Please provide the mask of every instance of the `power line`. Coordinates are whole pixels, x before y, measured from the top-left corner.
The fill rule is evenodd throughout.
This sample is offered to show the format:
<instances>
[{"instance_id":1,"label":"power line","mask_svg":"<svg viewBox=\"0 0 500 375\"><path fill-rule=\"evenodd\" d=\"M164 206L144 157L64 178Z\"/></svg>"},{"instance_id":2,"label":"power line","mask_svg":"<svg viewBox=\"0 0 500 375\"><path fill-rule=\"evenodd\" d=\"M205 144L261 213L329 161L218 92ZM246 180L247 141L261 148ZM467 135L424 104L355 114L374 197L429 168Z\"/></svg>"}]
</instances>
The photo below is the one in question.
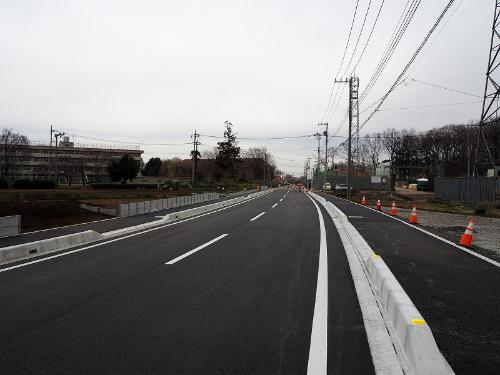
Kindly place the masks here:
<instances>
[{"instance_id":1,"label":"power line","mask_svg":"<svg viewBox=\"0 0 500 375\"><path fill-rule=\"evenodd\" d=\"M371 6L372 0L370 0L367 7L363 20L361 28L352 53L350 59L344 72L341 76L346 76L357 49L362 33L363 33L367 17L369 13Z\"/></svg>"},{"instance_id":2,"label":"power line","mask_svg":"<svg viewBox=\"0 0 500 375\"><path fill-rule=\"evenodd\" d=\"M73 133L66 133L69 135L79 138L87 139L110 143L138 145L157 146L171 146L190 145L191 143L192 142L180 143L143 143L141 142L127 141L111 140L102 138L92 137L80 135Z\"/></svg>"},{"instance_id":3,"label":"power line","mask_svg":"<svg viewBox=\"0 0 500 375\"><path fill-rule=\"evenodd\" d=\"M376 26L383 7L385 0L382 0L377 14L375 19L374 24L373 24L366 42L360 55L353 69L353 73L355 71L360 62L362 58L371 39L374 30Z\"/></svg>"},{"instance_id":4,"label":"power line","mask_svg":"<svg viewBox=\"0 0 500 375\"><path fill-rule=\"evenodd\" d=\"M383 97L375 109L368 117L363 123L360 127L361 130L366 124L374 115L380 108L384 102L394 89L398 86L401 79L406 73L408 69L414 61L433 33L455 0L450 0L437 19L432 27L428 32L424 39L416 50L412 56L410 60L406 65L391 87Z\"/></svg>"},{"instance_id":5,"label":"power line","mask_svg":"<svg viewBox=\"0 0 500 375\"><path fill-rule=\"evenodd\" d=\"M398 45L406 31L420 4L421 0L413 0L410 5L408 0L395 28L387 46L378 64L367 85L361 95L360 100L363 101L369 94L378 80L391 58Z\"/></svg>"},{"instance_id":6,"label":"power line","mask_svg":"<svg viewBox=\"0 0 500 375\"><path fill-rule=\"evenodd\" d=\"M359 2L359 0L357 0L356 3L354 14L352 19L348 37L342 58L341 63L339 66L337 73L335 75L335 79L337 78L342 68L343 64L346 54L352 33L353 27L357 13ZM335 84L332 84L332 88L327 106L323 115L321 122L323 122L327 114L330 107L331 102L335 88Z\"/></svg>"},{"instance_id":7,"label":"power line","mask_svg":"<svg viewBox=\"0 0 500 375\"><path fill-rule=\"evenodd\" d=\"M412 106L407 107L393 108L388 108L380 109L379 111L401 110L418 109L427 108L442 107L460 105L469 104L473 104L482 103L482 99L481 101L470 101L466 102L448 103L433 105Z\"/></svg>"},{"instance_id":8,"label":"power line","mask_svg":"<svg viewBox=\"0 0 500 375\"><path fill-rule=\"evenodd\" d=\"M450 88L436 84L430 83L412 78L409 80L416 82L441 89L458 93L479 98L484 98L481 96L466 92Z\"/></svg>"},{"instance_id":9,"label":"power line","mask_svg":"<svg viewBox=\"0 0 500 375\"><path fill-rule=\"evenodd\" d=\"M256 141L273 140L296 139L313 137L315 135L313 134L310 134L306 135L293 136L273 137L256 138L244 137L237 137L238 140L254 140ZM212 138L221 139L225 137L220 136L201 134L199 135L202 137Z\"/></svg>"}]
</instances>

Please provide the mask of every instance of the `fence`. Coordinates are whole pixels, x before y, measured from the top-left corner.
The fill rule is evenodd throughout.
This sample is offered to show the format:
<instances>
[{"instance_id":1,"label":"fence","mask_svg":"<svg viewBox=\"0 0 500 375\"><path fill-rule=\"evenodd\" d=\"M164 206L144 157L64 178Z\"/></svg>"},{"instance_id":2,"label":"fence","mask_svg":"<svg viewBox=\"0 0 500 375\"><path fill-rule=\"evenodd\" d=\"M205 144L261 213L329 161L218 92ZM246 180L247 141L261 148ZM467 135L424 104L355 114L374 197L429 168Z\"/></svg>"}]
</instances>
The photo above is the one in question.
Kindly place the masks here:
<instances>
[{"instance_id":1,"label":"fence","mask_svg":"<svg viewBox=\"0 0 500 375\"><path fill-rule=\"evenodd\" d=\"M116 215L122 217L131 216L173 208L214 200L219 198L219 193L206 193L204 194L197 194L190 196L181 196L150 201L138 202L118 205L116 211Z\"/></svg>"},{"instance_id":2,"label":"fence","mask_svg":"<svg viewBox=\"0 0 500 375\"><path fill-rule=\"evenodd\" d=\"M456 178L436 177L434 183L434 193L436 198L446 200L453 201L477 203L493 203L500 202L500 178L496 177L470 177Z\"/></svg>"},{"instance_id":3,"label":"fence","mask_svg":"<svg viewBox=\"0 0 500 375\"><path fill-rule=\"evenodd\" d=\"M370 190L389 191L391 190L390 181L390 177L380 176L351 176L350 180L352 188L358 190ZM326 181L332 185L332 190L338 184L347 184L347 176L343 175L338 175L336 176L327 176ZM322 189L323 185L323 179L320 175L319 180L317 177L313 182L313 187L316 189Z\"/></svg>"}]
</instances>

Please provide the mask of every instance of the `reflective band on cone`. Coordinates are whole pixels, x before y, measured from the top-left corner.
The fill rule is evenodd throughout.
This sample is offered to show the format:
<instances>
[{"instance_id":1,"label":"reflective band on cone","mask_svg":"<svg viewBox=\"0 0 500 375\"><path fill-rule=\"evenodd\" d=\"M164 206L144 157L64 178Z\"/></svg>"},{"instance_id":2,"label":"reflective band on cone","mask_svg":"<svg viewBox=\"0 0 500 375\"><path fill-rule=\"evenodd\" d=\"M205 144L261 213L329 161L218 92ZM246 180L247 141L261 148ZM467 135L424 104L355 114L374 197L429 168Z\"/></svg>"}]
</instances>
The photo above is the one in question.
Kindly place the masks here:
<instances>
[{"instance_id":1,"label":"reflective band on cone","mask_svg":"<svg viewBox=\"0 0 500 375\"><path fill-rule=\"evenodd\" d=\"M416 205L414 205L410 216L409 219L409 223L414 224L418 224L417 214L417 210Z\"/></svg>"},{"instance_id":2,"label":"reflective band on cone","mask_svg":"<svg viewBox=\"0 0 500 375\"><path fill-rule=\"evenodd\" d=\"M363 195L361 204L364 206L366 206L366 204L367 204L365 195Z\"/></svg>"},{"instance_id":3,"label":"reflective band on cone","mask_svg":"<svg viewBox=\"0 0 500 375\"><path fill-rule=\"evenodd\" d=\"M392 205L390 212L390 215L393 216L397 216L397 210L395 202L393 200Z\"/></svg>"}]
</instances>

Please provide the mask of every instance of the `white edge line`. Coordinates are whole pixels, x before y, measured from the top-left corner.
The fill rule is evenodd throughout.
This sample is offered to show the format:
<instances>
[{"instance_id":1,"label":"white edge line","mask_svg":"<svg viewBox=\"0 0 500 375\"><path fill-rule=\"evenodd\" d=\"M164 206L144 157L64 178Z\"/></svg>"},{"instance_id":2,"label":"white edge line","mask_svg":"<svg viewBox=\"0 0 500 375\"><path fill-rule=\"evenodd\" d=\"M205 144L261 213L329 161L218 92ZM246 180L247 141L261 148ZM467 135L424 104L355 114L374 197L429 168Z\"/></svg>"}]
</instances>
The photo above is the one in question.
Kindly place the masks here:
<instances>
[{"instance_id":1,"label":"white edge line","mask_svg":"<svg viewBox=\"0 0 500 375\"><path fill-rule=\"evenodd\" d=\"M267 212L263 212L259 214L251 219L250 220L250 221L254 221L258 219L258 218L262 216Z\"/></svg>"},{"instance_id":2,"label":"white edge line","mask_svg":"<svg viewBox=\"0 0 500 375\"><path fill-rule=\"evenodd\" d=\"M387 213L379 211L367 206L364 206L356 202L348 201L345 199L338 197L336 197L350 203L357 205L361 207L366 208L400 222L403 224L427 234L446 243L467 253L483 260L495 266L500 268L500 263L493 260L487 257L465 248L456 244L455 243L437 235L413 224L408 223L401 219L387 214Z\"/></svg>"},{"instance_id":3,"label":"white edge line","mask_svg":"<svg viewBox=\"0 0 500 375\"><path fill-rule=\"evenodd\" d=\"M212 211L206 213L181 220L171 223L159 226L142 231L133 233L125 236L116 238L70 251L65 251L61 253L51 256L38 259L28 262L5 268L0 268L0 273L34 264L46 261L67 255L80 252L88 249L104 245L125 239L137 236L142 234L161 229L171 226L179 224L199 218L208 215L228 209L253 200L261 197L269 193L265 193L244 201Z\"/></svg>"},{"instance_id":4,"label":"white edge line","mask_svg":"<svg viewBox=\"0 0 500 375\"><path fill-rule=\"evenodd\" d=\"M199 246L194 249L183 254L165 263L165 265L171 265L185 258L214 243L227 236L229 234L223 234L209 241L204 244Z\"/></svg>"},{"instance_id":5,"label":"white edge line","mask_svg":"<svg viewBox=\"0 0 500 375\"><path fill-rule=\"evenodd\" d=\"M314 312L312 325L311 338L308 361L307 375L327 375L328 317L328 272L327 249L326 232L325 225L322 213L316 202L311 197L307 196L312 202L316 208L319 217L320 235L320 242L317 284L315 299Z\"/></svg>"}]
</instances>

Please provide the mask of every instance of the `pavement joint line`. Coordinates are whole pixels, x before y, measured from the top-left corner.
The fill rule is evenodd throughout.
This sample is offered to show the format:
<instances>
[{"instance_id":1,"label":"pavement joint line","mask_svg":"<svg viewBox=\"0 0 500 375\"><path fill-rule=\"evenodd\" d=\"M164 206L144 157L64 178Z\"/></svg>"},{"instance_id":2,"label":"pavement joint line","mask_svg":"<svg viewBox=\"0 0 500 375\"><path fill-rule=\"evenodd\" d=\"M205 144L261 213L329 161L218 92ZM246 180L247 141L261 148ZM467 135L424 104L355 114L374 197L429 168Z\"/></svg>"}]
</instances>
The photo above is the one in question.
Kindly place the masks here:
<instances>
[{"instance_id":1,"label":"pavement joint line","mask_svg":"<svg viewBox=\"0 0 500 375\"><path fill-rule=\"evenodd\" d=\"M327 375L328 342L328 269L327 250L326 229L322 213L316 202L308 195L307 196L316 208L319 220L320 234L320 242L317 283L313 318L307 372L308 375Z\"/></svg>"},{"instance_id":2,"label":"pavement joint line","mask_svg":"<svg viewBox=\"0 0 500 375\"><path fill-rule=\"evenodd\" d=\"M195 216L163 225L152 228L142 231L135 232L130 234L94 244L77 249L69 251L65 251L61 253L27 262L4 268L0 268L0 273L19 268L34 264L43 262L64 256L80 252L89 249L104 245L140 235L142 234L161 229L171 226L176 225L202 217L234 207L251 201L259 198L268 194L266 193L234 204L229 206L224 207L220 209L208 212Z\"/></svg>"},{"instance_id":3,"label":"pavement joint line","mask_svg":"<svg viewBox=\"0 0 500 375\"><path fill-rule=\"evenodd\" d=\"M373 208L366 206L364 206L356 202L350 201L343 198L337 197L338 198L348 202L384 215L399 222L429 235L430 236L442 241L464 252L474 256L499 268L500 268L500 263L493 260L487 257L470 250L462 247L456 244L455 243L428 231L413 224L408 223L400 218L392 216L382 211L379 211Z\"/></svg>"},{"instance_id":4,"label":"pavement joint line","mask_svg":"<svg viewBox=\"0 0 500 375\"><path fill-rule=\"evenodd\" d=\"M251 219L250 220L251 222L256 220L265 214L266 213L265 211L257 215Z\"/></svg>"},{"instance_id":5,"label":"pavement joint line","mask_svg":"<svg viewBox=\"0 0 500 375\"><path fill-rule=\"evenodd\" d=\"M275 203L271 208L275 208L278 204L279 203Z\"/></svg>"},{"instance_id":6,"label":"pavement joint line","mask_svg":"<svg viewBox=\"0 0 500 375\"><path fill-rule=\"evenodd\" d=\"M48 228L34 231L20 233L16 236L21 236L29 234L33 234L43 232L71 227L90 224L118 219L122 219L124 217L111 217L113 218L109 218L97 220L86 222L73 224L62 226L52 228Z\"/></svg>"},{"instance_id":7,"label":"pavement joint line","mask_svg":"<svg viewBox=\"0 0 500 375\"><path fill-rule=\"evenodd\" d=\"M206 247L207 247L223 238L227 236L229 234L223 234L219 236L197 247L196 248L185 253L165 263L165 265L170 265L174 264L183 259L201 250Z\"/></svg>"}]
</instances>

